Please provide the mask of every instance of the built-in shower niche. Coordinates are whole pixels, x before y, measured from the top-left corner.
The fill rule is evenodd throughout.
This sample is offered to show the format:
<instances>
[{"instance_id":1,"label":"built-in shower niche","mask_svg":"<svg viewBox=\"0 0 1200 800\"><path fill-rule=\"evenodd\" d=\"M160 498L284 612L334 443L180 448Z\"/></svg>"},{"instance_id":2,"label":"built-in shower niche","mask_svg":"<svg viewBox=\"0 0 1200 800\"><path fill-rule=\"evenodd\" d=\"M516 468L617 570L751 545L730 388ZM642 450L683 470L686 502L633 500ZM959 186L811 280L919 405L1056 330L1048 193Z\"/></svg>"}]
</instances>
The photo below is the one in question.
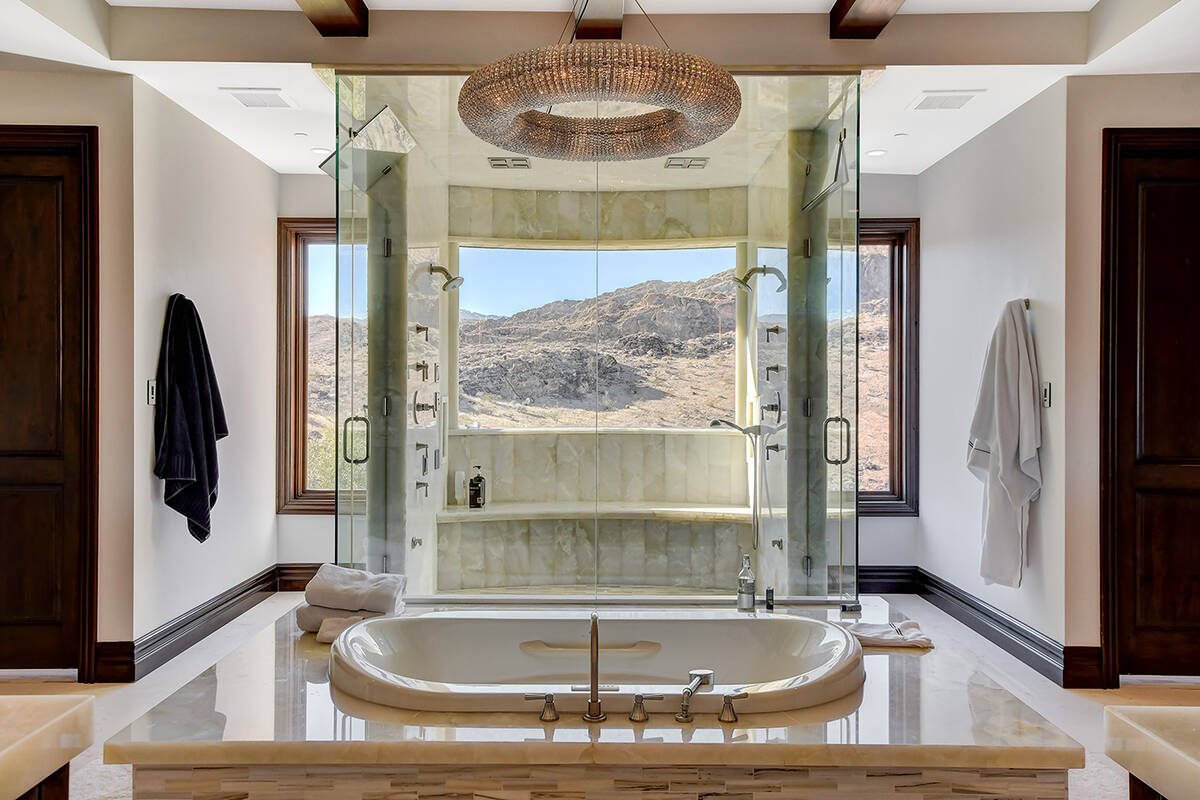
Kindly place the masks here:
<instances>
[{"instance_id":1,"label":"built-in shower niche","mask_svg":"<svg viewBox=\"0 0 1200 800\"><path fill-rule=\"evenodd\" d=\"M339 313L358 332L339 343L338 421L343 430L339 475L338 560L407 574L410 596L605 594L614 595L732 595L742 554L751 554L761 590L773 586L778 597L852 598L856 541L853 450L857 78L816 76L742 76L743 113L731 131L698 152L703 168L669 169L665 161L591 163L533 160L521 165L466 132L454 112L461 76L339 76ZM487 482L486 506L468 508L464 483L478 468ZM370 118L390 125L386 142L356 133Z\"/></svg>"},{"instance_id":2,"label":"built-in shower niche","mask_svg":"<svg viewBox=\"0 0 1200 800\"><path fill-rule=\"evenodd\" d=\"M489 480L490 501L483 510L452 505L438 515L438 589L444 591L594 586L613 592L660 590L730 591L734 585L740 553L752 548L745 437L738 433L701 430L463 430L450 435L448 455L451 473L479 465Z\"/></svg>"}]
</instances>

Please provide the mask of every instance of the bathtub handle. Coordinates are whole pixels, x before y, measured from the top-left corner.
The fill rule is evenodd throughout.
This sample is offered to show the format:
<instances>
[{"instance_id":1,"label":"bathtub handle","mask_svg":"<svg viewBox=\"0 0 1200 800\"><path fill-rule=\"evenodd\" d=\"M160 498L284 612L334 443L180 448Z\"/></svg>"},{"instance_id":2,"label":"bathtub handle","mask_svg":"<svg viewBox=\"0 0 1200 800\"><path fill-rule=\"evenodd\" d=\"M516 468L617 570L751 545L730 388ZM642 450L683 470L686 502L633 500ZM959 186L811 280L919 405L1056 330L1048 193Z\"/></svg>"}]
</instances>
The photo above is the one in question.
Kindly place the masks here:
<instances>
[{"instance_id":1,"label":"bathtub handle","mask_svg":"<svg viewBox=\"0 0 1200 800\"><path fill-rule=\"evenodd\" d=\"M576 655L589 649L590 644L549 644L542 640L532 640L520 643L520 649L524 652L531 655ZM643 640L630 645L601 645L600 649L607 655L614 656L634 656L649 655L659 652L662 648L661 643Z\"/></svg>"},{"instance_id":2,"label":"bathtub handle","mask_svg":"<svg viewBox=\"0 0 1200 800\"><path fill-rule=\"evenodd\" d=\"M723 723L730 723L737 722L738 718L733 705L733 701L737 699L743 699L749 696L745 690L736 693L724 694L722 709L718 716L718 720Z\"/></svg>"},{"instance_id":3,"label":"bathtub handle","mask_svg":"<svg viewBox=\"0 0 1200 800\"><path fill-rule=\"evenodd\" d=\"M545 702L539 717L542 722L551 722L556 721L560 718L555 705L555 699L554 694L550 693L541 694L537 693L524 694L525 700L539 700Z\"/></svg>"}]
</instances>

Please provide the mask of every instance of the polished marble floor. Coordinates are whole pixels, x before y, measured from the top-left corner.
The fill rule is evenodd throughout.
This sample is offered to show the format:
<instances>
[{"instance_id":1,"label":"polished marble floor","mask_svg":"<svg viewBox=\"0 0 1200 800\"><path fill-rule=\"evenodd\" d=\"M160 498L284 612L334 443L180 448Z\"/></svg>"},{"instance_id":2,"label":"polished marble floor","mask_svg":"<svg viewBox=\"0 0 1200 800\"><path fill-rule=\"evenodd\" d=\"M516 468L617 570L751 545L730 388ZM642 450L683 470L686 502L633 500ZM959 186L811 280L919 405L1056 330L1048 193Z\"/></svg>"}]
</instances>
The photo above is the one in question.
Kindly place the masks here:
<instances>
[{"instance_id":1,"label":"polished marble floor","mask_svg":"<svg viewBox=\"0 0 1200 800\"><path fill-rule=\"evenodd\" d=\"M1007 690L1083 745L1087 751L1087 767L1071 772L1072 797L1090 800L1107 800L1126 797L1126 773L1103 755L1103 706L1110 704L1141 704L1200 705L1200 686L1148 684L1129 685L1112 692L1063 690L921 599L910 596L886 596L892 611L920 621L942 652L951 651L972 673L976 672ZM0 694L89 692L95 695L95 745L72 763L72 797L94 800L129 798L131 773L128 765L103 765L101 744L231 653L253 651L253 642L300 601L300 593L281 593L260 604L136 684L125 686L82 686L64 681L21 679L0 681ZM259 669L250 658L246 669Z\"/></svg>"}]
</instances>

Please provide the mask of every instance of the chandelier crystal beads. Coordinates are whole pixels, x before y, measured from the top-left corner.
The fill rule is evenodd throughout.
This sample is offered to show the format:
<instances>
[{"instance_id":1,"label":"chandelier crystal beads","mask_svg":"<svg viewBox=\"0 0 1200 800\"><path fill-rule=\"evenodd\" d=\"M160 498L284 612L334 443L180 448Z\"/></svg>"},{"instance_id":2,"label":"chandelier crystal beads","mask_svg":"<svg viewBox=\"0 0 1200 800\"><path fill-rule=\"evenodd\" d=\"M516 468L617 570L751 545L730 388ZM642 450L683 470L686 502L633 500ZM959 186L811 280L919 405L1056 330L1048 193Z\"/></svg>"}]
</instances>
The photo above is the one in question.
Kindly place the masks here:
<instances>
[{"instance_id":1,"label":"chandelier crystal beads","mask_svg":"<svg viewBox=\"0 0 1200 800\"><path fill-rule=\"evenodd\" d=\"M720 136L734 124L741 109L741 93L729 72L705 58L623 41L585 40L516 53L483 66L468 77L459 93L458 112L467 128L484 141L513 152L541 158L575 161L622 161L662 157L700 146ZM633 102L658 107L655 111L631 116L586 118L557 115L540 110L577 101Z\"/></svg>"}]
</instances>

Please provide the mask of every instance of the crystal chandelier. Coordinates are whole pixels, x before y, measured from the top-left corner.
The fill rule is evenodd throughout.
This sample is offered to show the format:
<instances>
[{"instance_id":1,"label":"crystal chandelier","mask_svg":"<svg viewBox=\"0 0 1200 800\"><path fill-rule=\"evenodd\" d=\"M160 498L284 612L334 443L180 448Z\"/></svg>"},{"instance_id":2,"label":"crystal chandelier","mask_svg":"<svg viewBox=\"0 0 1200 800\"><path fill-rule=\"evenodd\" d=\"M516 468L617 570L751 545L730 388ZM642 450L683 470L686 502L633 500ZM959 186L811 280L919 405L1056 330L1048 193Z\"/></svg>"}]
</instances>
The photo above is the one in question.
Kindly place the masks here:
<instances>
[{"instance_id":1,"label":"crystal chandelier","mask_svg":"<svg viewBox=\"0 0 1200 800\"><path fill-rule=\"evenodd\" d=\"M740 113L741 94L730 72L706 59L685 53L616 40L584 40L515 53L483 66L468 77L460 91L457 110L469 131L490 144L528 156L571 161L622 161L664 157L711 142L731 127ZM577 101L633 102L658 107L655 111L630 116L586 118L552 114L540 109Z\"/></svg>"}]
</instances>

